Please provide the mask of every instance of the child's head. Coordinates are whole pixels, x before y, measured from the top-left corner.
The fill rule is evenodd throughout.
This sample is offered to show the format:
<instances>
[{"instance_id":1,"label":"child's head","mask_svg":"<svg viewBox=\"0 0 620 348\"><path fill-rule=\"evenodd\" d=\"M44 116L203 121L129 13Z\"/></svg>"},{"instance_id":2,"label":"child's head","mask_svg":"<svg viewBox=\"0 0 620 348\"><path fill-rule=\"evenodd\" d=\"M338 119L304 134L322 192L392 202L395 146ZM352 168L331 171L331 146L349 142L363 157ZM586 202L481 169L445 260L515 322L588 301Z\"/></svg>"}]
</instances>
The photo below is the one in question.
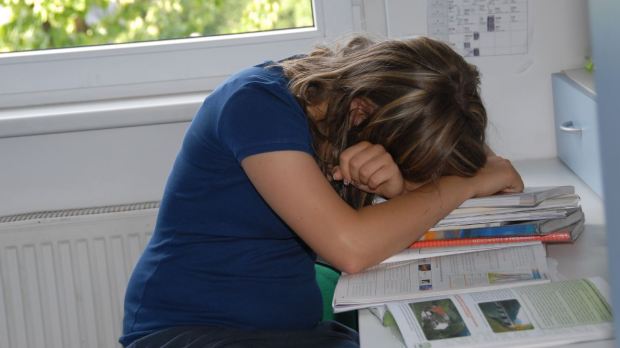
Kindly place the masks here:
<instances>
[{"instance_id":1,"label":"child's head","mask_svg":"<svg viewBox=\"0 0 620 348\"><path fill-rule=\"evenodd\" d=\"M477 69L445 44L428 38L375 42L357 36L342 47L333 50L321 46L304 58L283 63L286 75L291 79L290 88L305 108L324 105L325 114L321 121L311 122L322 169L328 173L338 162L338 156L345 148L363 140L383 145L397 163L405 179L416 182L429 182L443 175L471 176L486 163L485 144L486 113L479 94L479 75Z\"/></svg>"}]
</instances>

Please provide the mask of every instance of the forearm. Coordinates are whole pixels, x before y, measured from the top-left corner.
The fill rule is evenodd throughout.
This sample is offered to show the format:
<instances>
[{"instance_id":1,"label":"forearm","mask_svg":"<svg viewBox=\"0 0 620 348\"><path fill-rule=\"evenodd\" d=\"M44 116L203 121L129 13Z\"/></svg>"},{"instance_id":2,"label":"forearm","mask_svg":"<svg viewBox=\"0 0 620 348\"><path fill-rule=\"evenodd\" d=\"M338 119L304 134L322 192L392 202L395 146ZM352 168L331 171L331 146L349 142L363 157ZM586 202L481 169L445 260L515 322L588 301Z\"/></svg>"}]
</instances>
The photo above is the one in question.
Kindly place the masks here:
<instances>
[{"instance_id":1,"label":"forearm","mask_svg":"<svg viewBox=\"0 0 620 348\"><path fill-rule=\"evenodd\" d=\"M444 177L434 184L427 184L413 191L380 204L366 207L357 212L352 228L347 228L345 233L341 235L339 244L344 245L349 258L346 268L353 272L361 270L378 263L390 256L405 249L413 242L445 216L474 194L468 183L468 179L460 177Z\"/></svg>"},{"instance_id":2,"label":"forearm","mask_svg":"<svg viewBox=\"0 0 620 348\"><path fill-rule=\"evenodd\" d=\"M489 195L508 188L515 190L522 189L522 182L508 161L498 158L492 159L473 177L442 177L434 184L428 184L415 190L393 198L387 202L355 211L341 199L329 184L311 156L297 151L277 151L250 156L241 163L254 186L269 205L314 251L339 269L349 273L357 272L378 263L392 255L403 250L446 215L470 197Z\"/></svg>"}]
</instances>

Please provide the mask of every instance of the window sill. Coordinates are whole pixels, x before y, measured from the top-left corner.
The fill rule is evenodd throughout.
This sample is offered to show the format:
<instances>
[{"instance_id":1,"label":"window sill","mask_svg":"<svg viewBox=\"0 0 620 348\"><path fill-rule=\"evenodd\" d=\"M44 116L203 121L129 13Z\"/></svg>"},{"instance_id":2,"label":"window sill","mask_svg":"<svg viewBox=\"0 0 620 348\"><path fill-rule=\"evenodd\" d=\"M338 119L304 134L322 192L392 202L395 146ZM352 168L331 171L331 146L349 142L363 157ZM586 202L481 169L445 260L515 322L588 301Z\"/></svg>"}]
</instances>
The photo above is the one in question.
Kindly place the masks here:
<instances>
[{"instance_id":1,"label":"window sill","mask_svg":"<svg viewBox=\"0 0 620 348\"><path fill-rule=\"evenodd\" d=\"M0 138L4 138L94 130L187 122L191 121L195 113L199 108L208 92L176 95L126 99L54 105L0 110Z\"/></svg>"}]
</instances>

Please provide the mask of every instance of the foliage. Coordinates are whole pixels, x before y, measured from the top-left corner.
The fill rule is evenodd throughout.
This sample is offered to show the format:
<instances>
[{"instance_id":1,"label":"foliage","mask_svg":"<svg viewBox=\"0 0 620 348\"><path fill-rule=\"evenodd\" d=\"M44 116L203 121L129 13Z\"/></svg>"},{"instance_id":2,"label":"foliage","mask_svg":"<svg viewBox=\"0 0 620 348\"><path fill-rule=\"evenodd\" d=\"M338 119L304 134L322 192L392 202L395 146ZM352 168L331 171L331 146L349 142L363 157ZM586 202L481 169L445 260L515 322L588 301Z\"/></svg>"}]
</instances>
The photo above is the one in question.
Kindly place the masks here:
<instances>
[{"instance_id":1,"label":"foliage","mask_svg":"<svg viewBox=\"0 0 620 348\"><path fill-rule=\"evenodd\" d=\"M311 0L98 0L0 0L0 52L130 42L250 32L277 29L313 26Z\"/></svg>"}]
</instances>

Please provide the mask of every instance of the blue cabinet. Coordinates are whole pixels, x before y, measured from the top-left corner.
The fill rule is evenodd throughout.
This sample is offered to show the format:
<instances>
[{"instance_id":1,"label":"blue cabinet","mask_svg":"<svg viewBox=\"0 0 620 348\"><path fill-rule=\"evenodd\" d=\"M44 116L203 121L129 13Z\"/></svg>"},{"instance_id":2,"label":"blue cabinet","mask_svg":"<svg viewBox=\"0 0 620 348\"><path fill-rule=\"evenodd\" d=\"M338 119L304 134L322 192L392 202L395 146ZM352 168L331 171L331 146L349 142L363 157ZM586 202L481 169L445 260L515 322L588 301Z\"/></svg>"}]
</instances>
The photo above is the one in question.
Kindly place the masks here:
<instances>
[{"instance_id":1,"label":"blue cabinet","mask_svg":"<svg viewBox=\"0 0 620 348\"><path fill-rule=\"evenodd\" d=\"M601 197L602 194L601 164L599 146L599 135L597 118L596 97L591 74L583 70L573 70L552 75L555 123L556 138L558 157Z\"/></svg>"}]
</instances>

